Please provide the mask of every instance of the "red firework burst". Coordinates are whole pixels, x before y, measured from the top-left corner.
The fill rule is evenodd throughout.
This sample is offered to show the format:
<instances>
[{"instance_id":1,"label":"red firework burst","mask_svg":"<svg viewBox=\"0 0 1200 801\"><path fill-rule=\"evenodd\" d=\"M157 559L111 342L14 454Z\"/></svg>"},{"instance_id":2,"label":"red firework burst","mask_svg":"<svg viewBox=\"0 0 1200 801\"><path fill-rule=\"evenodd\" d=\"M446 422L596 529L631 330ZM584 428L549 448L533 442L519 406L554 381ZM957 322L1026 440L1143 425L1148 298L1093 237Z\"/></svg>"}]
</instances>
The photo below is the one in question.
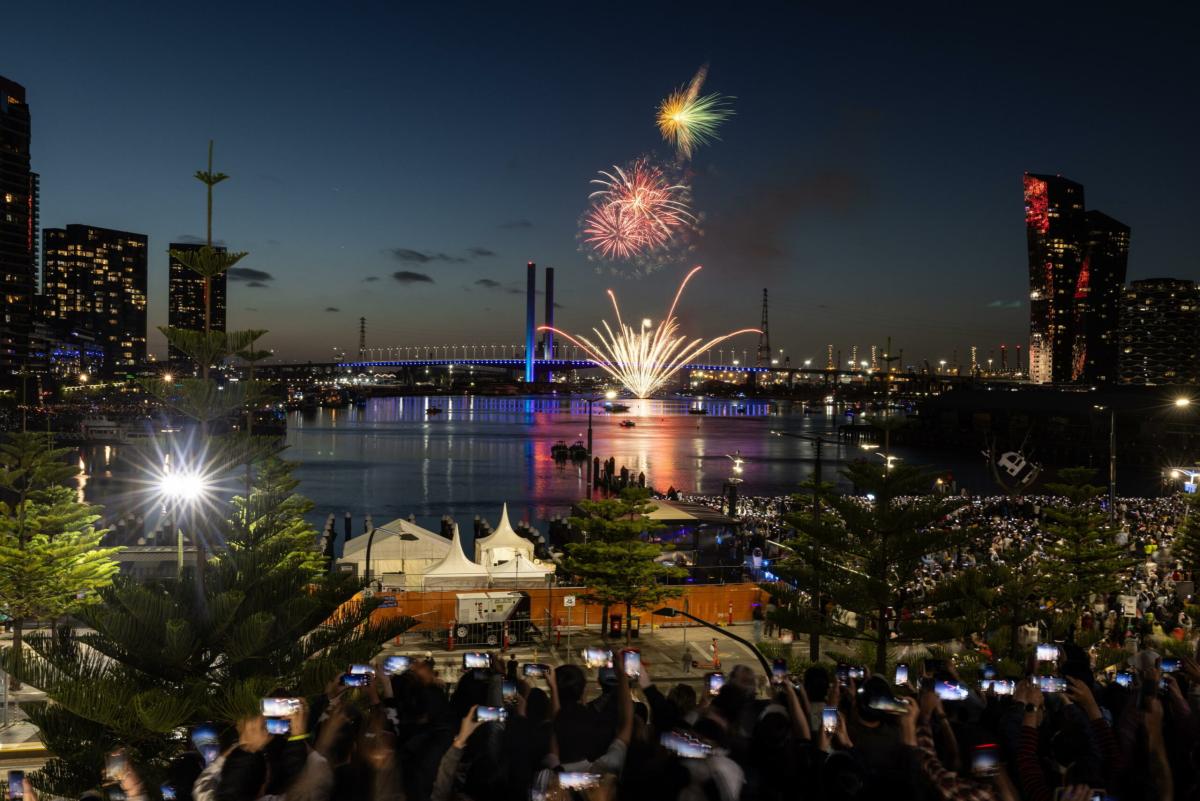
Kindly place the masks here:
<instances>
[{"instance_id":1,"label":"red firework burst","mask_svg":"<svg viewBox=\"0 0 1200 801\"><path fill-rule=\"evenodd\" d=\"M584 216L582 231L583 241L602 257L617 260L626 260L634 258L640 252L645 242L640 229L632 215L625 214L618 204L604 204L592 205Z\"/></svg>"},{"instance_id":2,"label":"red firework burst","mask_svg":"<svg viewBox=\"0 0 1200 801\"><path fill-rule=\"evenodd\" d=\"M652 251L664 245L694 221L688 203L688 186L681 184L673 184L660 168L641 158L625 168L614 166L612 172L601 172L601 177L591 182L601 187L590 196L593 205L584 218L584 240L600 255L606 258L626 259Z\"/></svg>"}]
</instances>

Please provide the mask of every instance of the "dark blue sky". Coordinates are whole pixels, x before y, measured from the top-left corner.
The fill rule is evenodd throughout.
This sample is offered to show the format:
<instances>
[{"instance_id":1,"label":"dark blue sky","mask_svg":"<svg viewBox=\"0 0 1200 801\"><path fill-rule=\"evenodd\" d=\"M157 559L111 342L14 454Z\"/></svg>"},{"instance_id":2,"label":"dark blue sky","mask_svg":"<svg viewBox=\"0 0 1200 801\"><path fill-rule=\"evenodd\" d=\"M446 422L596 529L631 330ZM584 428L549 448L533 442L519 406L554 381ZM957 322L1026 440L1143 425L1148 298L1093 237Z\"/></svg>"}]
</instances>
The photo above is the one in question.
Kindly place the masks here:
<instances>
[{"instance_id":1,"label":"dark blue sky","mask_svg":"<svg viewBox=\"0 0 1200 801\"><path fill-rule=\"evenodd\" d=\"M233 176L217 190L216 236L250 255L242 265L269 274L264 287L230 284L231 325L271 328L267 343L287 358L324 357L333 345L356 348L358 316L368 317L369 345L520 341L523 265L529 259L558 268L559 324L570 330L589 329L606 310L602 290L613 285L632 316L660 314L687 265L703 263L680 315L700 335L758 323L761 287L770 287L772 340L795 358L823 358L826 343L865 348L890 336L907 357L937 359L1026 339L1027 291L1020 173L1059 172L1085 184L1089 203L1133 227L1130 277L1197 277L1196 237L1197 20L1120 4L994 4L995 10L961 9L965 4L859 4L844 14L825 4L252 2L38 2L7 4L0 33L0 73L27 86L34 122L33 163L42 176L42 225L87 223L148 233L151 239L151 324L165 322L167 242L203 233L203 192L190 174L202 165L209 137L217 141L217 168ZM694 197L705 235L687 262L639 281L598 274L576 246L577 226L595 171L649 152L667 155L652 122L655 104L705 62L712 64L706 89L736 96L736 115L695 159ZM426 274L432 282L401 283L396 272Z\"/></svg>"}]
</instances>

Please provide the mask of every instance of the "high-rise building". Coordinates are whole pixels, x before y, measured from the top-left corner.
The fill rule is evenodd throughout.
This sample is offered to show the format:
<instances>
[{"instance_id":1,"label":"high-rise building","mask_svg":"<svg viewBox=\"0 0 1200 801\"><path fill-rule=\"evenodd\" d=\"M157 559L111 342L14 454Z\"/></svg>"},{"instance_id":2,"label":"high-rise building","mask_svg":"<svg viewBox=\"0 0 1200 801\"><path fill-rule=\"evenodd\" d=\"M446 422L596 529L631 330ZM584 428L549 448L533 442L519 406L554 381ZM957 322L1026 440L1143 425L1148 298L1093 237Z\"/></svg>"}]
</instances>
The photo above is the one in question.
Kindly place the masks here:
<instances>
[{"instance_id":1,"label":"high-rise building","mask_svg":"<svg viewBox=\"0 0 1200 801\"><path fill-rule=\"evenodd\" d=\"M1118 324L1117 307L1125 276L1130 232L1127 226L1097 211L1085 211L1083 186L1060 176L1028 174L1023 177L1030 286L1030 323L1029 378L1035 383L1083 381L1102 382L1116 379L1115 337Z\"/></svg>"},{"instance_id":2,"label":"high-rise building","mask_svg":"<svg viewBox=\"0 0 1200 801\"><path fill-rule=\"evenodd\" d=\"M4 297L4 308L0 323L0 373L8 374L22 367L26 362L33 319L33 300L36 283L36 250L38 207L37 176L31 172L30 151L31 120L24 87L0 76L0 284Z\"/></svg>"},{"instance_id":3,"label":"high-rise building","mask_svg":"<svg viewBox=\"0 0 1200 801\"><path fill-rule=\"evenodd\" d=\"M1119 340L1119 359L1120 381L1127 384L1147 385L1200 383L1200 291L1194 281L1166 278L1132 281L1121 297Z\"/></svg>"},{"instance_id":4,"label":"high-rise building","mask_svg":"<svg viewBox=\"0 0 1200 801\"><path fill-rule=\"evenodd\" d=\"M146 358L147 302L147 253L148 239L146 235L73 223L63 228L49 228L43 230L43 288L47 317L63 326L79 328L92 333L105 355L105 369L110 372L144 363Z\"/></svg>"},{"instance_id":5,"label":"high-rise building","mask_svg":"<svg viewBox=\"0 0 1200 801\"><path fill-rule=\"evenodd\" d=\"M168 326L175 328L203 331L205 327L205 314L204 279L170 254L169 259L169 295ZM210 329L216 331L226 331L226 311L227 275L223 273L210 281ZM169 251L197 251L204 245L191 243L170 243ZM169 350L169 360L174 363L187 362L189 357L172 346ZM214 250L224 252L225 248L214 245Z\"/></svg>"}]
</instances>

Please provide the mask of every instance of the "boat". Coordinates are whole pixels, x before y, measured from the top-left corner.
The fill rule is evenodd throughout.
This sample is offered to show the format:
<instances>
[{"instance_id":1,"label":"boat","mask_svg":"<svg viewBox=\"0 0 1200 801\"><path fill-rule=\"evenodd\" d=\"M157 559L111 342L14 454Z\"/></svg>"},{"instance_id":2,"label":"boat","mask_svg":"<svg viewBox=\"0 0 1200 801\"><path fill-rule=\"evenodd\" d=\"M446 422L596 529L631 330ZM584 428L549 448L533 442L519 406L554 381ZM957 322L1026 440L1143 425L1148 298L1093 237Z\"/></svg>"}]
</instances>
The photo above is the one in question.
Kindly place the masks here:
<instances>
[{"instance_id":1,"label":"boat","mask_svg":"<svg viewBox=\"0 0 1200 801\"><path fill-rule=\"evenodd\" d=\"M691 408L688 410L688 414L695 415L707 415L708 411L703 408Z\"/></svg>"},{"instance_id":2,"label":"boat","mask_svg":"<svg viewBox=\"0 0 1200 801\"><path fill-rule=\"evenodd\" d=\"M619 423L620 427L627 428L632 428L636 426L635 422L631 420L624 420Z\"/></svg>"},{"instance_id":3,"label":"boat","mask_svg":"<svg viewBox=\"0 0 1200 801\"><path fill-rule=\"evenodd\" d=\"M551 455L556 460L565 460L570 456L571 450L563 440L559 440L551 446Z\"/></svg>"},{"instance_id":4,"label":"boat","mask_svg":"<svg viewBox=\"0 0 1200 801\"><path fill-rule=\"evenodd\" d=\"M629 406L624 404L616 403L606 403L605 408L611 413L621 413L629 411Z\"/></svg>"},{"instance_id":5,"label":"boat","mask_svg":"<svg viewBox=\"0 0 1200 801\"><path fill-rule=\"evenodd\" d=\"M572 460L579 461L587 459L588 455L588 450L582 441L577 441L569 447L569 455Z\"/></svg>"},{"instance_id":6,"label":"boat","mask_svg":"<svg viewBox=\"0 0 1200 801\"><path fill-rule=\"evenodd\" d=\"M140 444L152 442L156 434L154 427L146 420L140 420L117 422L105 416L88 416L79 423L79 430L85 441L100 443Z\"/></svg>"},{"instance_id":7,"label":"boat","mask_svg":"<svg viewBox=\"0 0 1200 801\"><path fill-rule=\"evenodd\" d=\"M442 413L443 409L439 407L430 407L425 410L425 415L430 416Z\"/></svg>"}]
</instances>

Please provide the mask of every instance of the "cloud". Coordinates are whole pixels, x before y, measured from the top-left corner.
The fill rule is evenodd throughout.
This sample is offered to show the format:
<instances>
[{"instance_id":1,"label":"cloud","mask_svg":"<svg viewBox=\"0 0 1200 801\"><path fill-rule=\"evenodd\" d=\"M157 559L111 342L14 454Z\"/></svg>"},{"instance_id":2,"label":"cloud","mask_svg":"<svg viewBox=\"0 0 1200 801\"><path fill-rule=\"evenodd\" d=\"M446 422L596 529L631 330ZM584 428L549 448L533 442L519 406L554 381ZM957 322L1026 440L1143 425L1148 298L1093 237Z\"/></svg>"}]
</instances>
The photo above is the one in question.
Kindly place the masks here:
<instances>
[{"instance_id":1,"label":"cloud","mask_svg":"<svg viewBox=\"0 0 1200 801\"><path fill-rule=\"evenodd\" d=\"M1021 308L1023 304L1020 300L1006 301L997 299L986 304L986 308L995 309L1017 309Z\"/></svg>"},{"instance_id":2,"label":"cloud","mask_svg":"<svg viewBox=\"0 0 1200 801\"><path fill-rule=\"evenodd\" d=\"M251 268L241 267L233 267L228 270L228 276L230 280L236 281L265 282L273 280L273 276L267 272Z\"/></svg>"},{"instance_id":3,"label":"cloud","mask_svg":"<svg viewBox=\"0 0 1200 801\"><path fill-rule=\"evenodd\" d=\"M498 226L502 229L512 230L519 229L528 229L533 227L532 221L522 218L518 218L518 219L507 221Z\"/></svg>"},{"instance_id":4,"label":"cloud","mask_svg":"<svg viewBox=\"0 0 1200 801\"><path fill-rule=\"evenodd\" d=\"M340 310L339 308L330 306L329 307L325 307L324 311L327 312L339 312Z\"/></svg>"},{"instance_id":5,"label":"cloud","mask_svg":"<svg viewBox=\"0 0 1200 801\"><path fill-rule=\"evenodd\" d=\"M465 263L467 259L460 257L456 257L440 252L428 252L407 248L396 247L386 251L397 261L408 264L427 264L435 262L456 263Z\"/></svg>"},{"instance_id":6,"label":"cloud","mask_svg":"<svg viewBox=\"0 0 1200 801\"><path fill-rule=\"evenodd\" d=\"M247 287L254 288L265 288L269 285L261 281L251 281L246 284Z\"/></svg>"},{"instance_id":7,"label":"cloud","mask_svg":"<svg viewBox=\"0 0 1200 801\"><path fill-rule=\"evenodd\" d=\"M495 251L480 246L476 246L468 249L467 253L476 258L482 258L493 257L497 255Z\"/></svg>"},{"instance_id":8,"label":"cloud","mask_svg":"<svg viewBox=\"0 0 1200 801\"><path fill-rule=\"evenodd\" d=\"M474 282L476 286L488 289L497 289L502 286L501 282L488 278L481 278Z\"/></svg>"},{"instance_id":9,"label":"cloud","mask_svg":"<svg viewBox=\"0 0 1200 801\"><path fill-rule=\"evenodd\" d=\"M426 274L418 272L408 271L397 271L392 274L393 279L402 284L427 283L434 283L433 278Z\"/></svg>"},{"instance_id":10,"label":"cloud","mask_svg":"<svg viewBox=\"0 0 1200 801\"><path fill-rule=\"evenodd\" d=\"M374 282L380 280L378 276L372 275L362 278L363 282Z\"/></svg>"}]
</instances>

